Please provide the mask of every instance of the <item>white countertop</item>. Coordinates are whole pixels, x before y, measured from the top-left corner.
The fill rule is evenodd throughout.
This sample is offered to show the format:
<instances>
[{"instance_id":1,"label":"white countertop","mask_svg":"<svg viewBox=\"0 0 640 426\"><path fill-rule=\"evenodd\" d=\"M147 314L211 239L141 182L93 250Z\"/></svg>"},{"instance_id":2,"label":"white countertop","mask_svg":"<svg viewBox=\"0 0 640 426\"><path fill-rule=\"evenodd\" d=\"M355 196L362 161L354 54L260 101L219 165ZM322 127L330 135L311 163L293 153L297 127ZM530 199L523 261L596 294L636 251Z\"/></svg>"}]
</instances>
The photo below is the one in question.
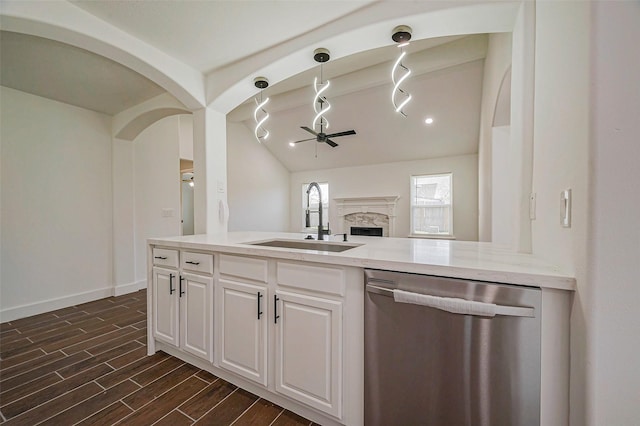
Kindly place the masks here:
<instances>
[{"instance_id":1,"label":"white countertop","mask_svg":"<svg viewBox=\"0 0 640 426\"><path fill-rule=\"evenodd\" d=\"M248 243L277 239L302 240L307 234L266 232L230 232L226 233L148 239L149 244L188 249L207 250L236 254L268 257L301 261L434 275L485 281L507 283L566 290L575 290L575 278L563 272L557 267L529 254L516 253L506 248L489 243L431 239L395 238L348 236L349 242L363 245L341 252L332 252L249 245ZM330 237L330 241L342 241L342 236Z\"/></svg>"}]
</instances>

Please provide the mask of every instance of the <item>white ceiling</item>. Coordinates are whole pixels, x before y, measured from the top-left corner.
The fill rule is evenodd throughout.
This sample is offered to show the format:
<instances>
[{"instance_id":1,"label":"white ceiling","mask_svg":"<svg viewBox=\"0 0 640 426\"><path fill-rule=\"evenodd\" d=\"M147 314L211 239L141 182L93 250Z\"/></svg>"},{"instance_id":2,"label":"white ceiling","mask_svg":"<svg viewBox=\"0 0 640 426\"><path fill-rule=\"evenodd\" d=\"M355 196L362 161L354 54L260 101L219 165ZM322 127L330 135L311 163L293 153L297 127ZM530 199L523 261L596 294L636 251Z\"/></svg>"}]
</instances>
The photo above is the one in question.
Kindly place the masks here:
<instances>
[{"instance_id":1,"label":"white ceiling","mask_svg":"<svg viewBox=\"0 0 640 426\"><path fill-rule=\"evenodd\" d=\"M333 80L329 97L333 107L329 116L331 133L355 128L357 135L336 138L337 149L311 141L290 148L288 142L312 136L299 127L310 126L313 115L310 103L313 96L310 86L319 66L268 87L271 138L265 146L291 171L348 166L475 153L477 149L483 59L486 55L487 35L432 38L411 41L405 63L414 71L405 86L413 95L413 100L405 109L409 117L404 118L394 113L390 101L390 69L399 49L392 45L333 60L324 65L324 76ZM253 53L280 46L290 40L305 36L324 24L331 24L357 11L362 14L374 1L340 1L320 0L298 1L274 1L209 1L189 2L167 1L80 1L73 4L205 74L212 70L232 67L250 59ZM1 85L97 111L113 115L164 92L162 88L133 71L99 55L52 40L3 31L0 35ZM240 122L252 130L252 98L228 114L228 120ZM426 126L423 120L427 115L434 116L434 125Z\"/></svg>"},{"instance_id":2,"label":"white ceiling","mask_svg":"<svg viewBox=\"0 0 640 426\"><path fill-rule=\"evenodd\" d=\"M357 135L332 138L339 146L334 148L314 140L300 143L292 148L288 142L314 137L299 126L311 127L311 121L314 115L311 103L314 94L310 85L304 98L310 100L307 105L273 113L268 128L271 134L264 144L290 171L296 171L331 168L430 158L477 153L482 89L483 61L479 60L444 70L419 76L407 82L406 89L413 95L413 99L405 108L406 118L396 113L391 104L390 95L392 87L391 83L329 99L333 107L327 115L331 125L326 133L331 133L354 129ZM434 123L427 126L424 121L426 117L433 117ZM253 121L247 120L244 124L253 129Z\"/></svg>"},{"instance_id":3,"label":"white ceiling","mask_svg":"<svg viewBox=\"0 0 640 426\"><path fill-rule=\"evenodd\" d=\"M319 72L319 66L266 89L262 96L269 96L268 110L270 117L265 126L270 132L269 139L262 144L291 171L298 171L374 164L477 153L482 89L483 59L486 55L486 35L448 37L411 43L405 63L412 71L412 75L402 86L414 97L404 109L408 117L396 113L391 103L390 72L399 50L393 45L323 64L323 75L332 81L327 95L332 106L327 116L331 126L325 133L333 133L353 129L357 134L332 139L340 146L333 148L325 143L307 141L290 148L289 142L314 137L300 127L310 127L314 114L312 81ZM252 98L227 115L230 121L240 121L253 132L253 111L255 104ZM425 117L433 117L434 123L426 126Z\"/></svg>"},{"instance_id":4,"label":"white ceiling","mask_svg":"<svg viewBox=\"0 0 640 426\"><path fill-rule=\"evenodd\" d=\"M0 85L106 114L113 115L165 92L162 88L139 74L115 62L85 50L47 39L23 34L0 31Z\"/></svg>"},{"instance_id":5,"label":"white ceiling","mask_svg":"<svg viewBox=\"0 0 640 426\"><path fill-rule=\"evenodd\" d=\"M223 67L302 35L375 2L370 0L260 1L142 1L118 0L102 1L88 0L71 0L75 5L121 29L204 73Z\"/></svg>"}]
</instances>

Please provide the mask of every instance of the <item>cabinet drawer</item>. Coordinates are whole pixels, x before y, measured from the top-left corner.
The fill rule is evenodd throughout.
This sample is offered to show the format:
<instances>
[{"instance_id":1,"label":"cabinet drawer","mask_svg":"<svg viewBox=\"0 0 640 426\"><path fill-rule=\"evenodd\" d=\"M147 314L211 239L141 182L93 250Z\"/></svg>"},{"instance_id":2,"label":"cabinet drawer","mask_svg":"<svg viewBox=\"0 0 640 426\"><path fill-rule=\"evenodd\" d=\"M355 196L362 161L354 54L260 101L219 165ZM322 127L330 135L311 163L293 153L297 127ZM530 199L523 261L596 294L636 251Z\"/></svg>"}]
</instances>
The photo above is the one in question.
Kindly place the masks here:
<instances>
[{"instance_id":1,"label":"cabinet drawer","mask_svg":"<svg viewBox=\"0 0 640 426\"><path fill-rule=\"evenodd\" d=\"M262 282L267 282L267 261L263 259L258 259L238 256L224 255L220 255L220 273L237 277L245 278Z\"/></svg>"},{"instance_id":2,"label":"cabinet drawer","mask_svg":"<svg viewBox=\"0 0 640 426\"><path fill-rule=\"evenodd\" d=\"M181 257L181 268L186 271L201 272L199 273L213 274L213 255L206 253L197 253L193 252L183 251Z\"/></svg>"},{"instance_id":3,"label":"cabinet drawer","mask_svg":"<svg viewBox=\"0 0 640 426\"><path fill-rule=\"evenodd\" d=\"M159 266L164 266L178 269L178 251L173 249L153 248L153 264Z\"/></svg>"},{"instance_id":4,"label":"cabinet drawer","mask_svg":"<svg viewBox=\"0 0 640 426\"><path fill-rule=\"evenodd\" d=\"M313 266L301 264L284 262L277 262L277 281L278 285L304 289L319 292L344 296L345 292L345 274L344 270L336 268Z\"/></svg>"}]
</instances>

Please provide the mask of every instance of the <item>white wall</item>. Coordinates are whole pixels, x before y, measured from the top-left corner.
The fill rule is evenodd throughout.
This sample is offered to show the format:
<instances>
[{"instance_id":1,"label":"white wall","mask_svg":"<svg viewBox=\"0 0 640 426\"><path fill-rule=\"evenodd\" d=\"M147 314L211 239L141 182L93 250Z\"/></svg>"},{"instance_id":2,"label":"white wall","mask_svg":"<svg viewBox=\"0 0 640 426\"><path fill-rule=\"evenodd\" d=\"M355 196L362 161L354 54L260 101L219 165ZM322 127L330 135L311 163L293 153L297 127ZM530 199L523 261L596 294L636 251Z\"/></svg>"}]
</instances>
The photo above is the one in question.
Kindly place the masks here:
<instances>
[{"instance_id":1,"label":"white wall","mask_svg":"<svg viewBox=\"0 0 640 426\"><path fill-rule=\"evenodd\" d=\"M512 244L514 232L514 218L512 214L513 206L518 202L515 198L515 190L513 180L509 178L513 173L511 170L512 166L510 148L511 139L510 136L510 126L492 127L491 153L492 175L491 206L491 242L508 247Z\"/></svg>"},{"instance_id":2,"label":"white wall","mask_svg":"<svg viewBox=\"0 0 640 426\"><path fill-rule=\"evenodd\" d=\"M479 241L492 241L492 174L493 169L492 160L492 130L498 97L503 79L511 64L511 53L512 49L511 38L511 33L489 34L487 57L484 63L479 142L479 148L478 152L479 164L478 168L479 172ZM507 177L506 171L502 171L500 176Z\"/></svg>"},{"instance_id":3,"label":"white wall","mask_svg":"<svg viewBox=\"0 0 640 426\"><path fill-rule=\"evenodd\" d=\"M299 232L302 226L300 222L302 206L301 185L313 181L328 182L330 195L330 224L332 232L337 233L342 231L336 215L337 208L333 199L343 197L400 196L396 210L395 237L408 237L410 229L409 216L410 176L422 174L453 173L454 211L454 234L457 240L478 240L478 158L476 154L470 155L390 163L365 166L309 171L292 173L290 194L291 200L291 215L290 228L291 232Z\"/></svg>"},{"instance_id":4,"label":"white wall","mask_svg":"<svg viewBox=\"0 0 640 426\"><path fill-rule=\"evenodd\" d=\"M290 204L289 189L290 175L287 169L261 144L257 142L253 134L245 125L239 123L227 122L227 167L229 218L228 231L287 231L289 223Z\"/></svg>"},{"instance_id":5,"label":"white wall","mask_svg":"<svg viewBox=\"0 0 640 426\"><path fill-rule=\"evenodd\" d=\"M179 115L179 154L181 159L193 160L193 116L189 114Z\"/></svg>"},{"instance_id":6,"label":"white wall","mask_svg":"<svg viewBox=\"0 0 640 426\"><path fill-rule=\"evenodd\" d=\"M113 193L113 282L115 295L137 290L141 284L136 282L135 263L135 183L133 142L114 138L112 142L112 171Z\"/></svg>"},{"instance_id":7,"label":"white wall","mask_svg":"<svg viewBox=\"0 0 640 426\"><path fill-rule=\"evenodd\" d=\"M640 192L638 188L640 151L640 50L637 45L640 38L640 2L592 2L591 62L590 113L592 176L589 195L591 211L588 228L589 232L588 278L590 287L591 339L589 350L593 355L588 366L590 379L589 384L591 401L589 413L591 425L638 425L640 421L640 332L640 316L638 310L640 299Z\"/></svg>"},{"instance_id":8,"label":"white wall","mask_svg":"<svg viewBox=\"0 0 640 426\"><path fill-rule=\"evenodd\" d=\"M533 180L533 190L537 197L536 219L532 221L532 252L562 267L567 273L576 275L578 289L573 302L571 320L571 425L589 425L588 411L590 406L588 398L590 369L587 349L588 329L591 306L594 301L590 299L586 273L587 201L590 195L587 188L589 83L588 78L589 44L589 4L585 2L537 2L536 7L535 106ZM560 191L572 188L573 201L572 228L562 228L560 222Z\"/></svg>"},{"instance_id":9,"label":"white wall","mask_svg":"<svg viewBox=\"0 0 640 426\"><path fill-rule=\"evenodd\" d=\"M105 115L2 87L0 93L2 196L1 234L2 238L1 295L2 321L43 312L81 302L111 295L112 275L111 231L112 227L111 172L111 118Z\"/></svg>"},{"instance_id":10,"label":"white wall","mask_svg":"<svg viewBox=\"0 0 640 426\"><path fill-rule=\"evenodd\" d=\"M180 189L181 179L179 161L179 116L173 116L162 119L147 128L133 141L135 178L133 183L135 188L135 249L136 281L142 285L146 284L147 273L146 264L147 239L153 237L175 236L180 235ZM173 216L163 216L163 211L171 212Z\"/></svg>"}]
</instances>

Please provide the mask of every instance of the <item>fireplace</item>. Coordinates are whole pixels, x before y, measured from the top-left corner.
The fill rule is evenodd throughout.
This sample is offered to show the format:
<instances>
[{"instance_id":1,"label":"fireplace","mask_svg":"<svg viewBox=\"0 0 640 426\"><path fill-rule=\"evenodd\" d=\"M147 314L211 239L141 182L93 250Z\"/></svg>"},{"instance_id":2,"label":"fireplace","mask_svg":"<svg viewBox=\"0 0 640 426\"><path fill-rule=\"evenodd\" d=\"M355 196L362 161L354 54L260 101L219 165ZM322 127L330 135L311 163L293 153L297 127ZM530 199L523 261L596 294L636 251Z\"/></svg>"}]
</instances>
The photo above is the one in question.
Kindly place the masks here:
<instances>
[{"instance_id":1,"label":"fireplace","mask_svg":"<svg viewBox=\"0 0 640 426\"><path fill-rule=\"evenodd\" d=\"M383 237L383 227L367 227L355 226L351 226L350 229L350 235L370 236L374 236Z\"/></svg>"},{"instance_id":2,"label":"fireplace","mask_svg":"<svg viewBox=\"0 0 640 426\"><path fill-rule=\"evenodd\" d=\"M341 227L341 231L353 235L385 236L386 237L395 235L395 209L399 196L381 196L377 197L335 198L337 209L338 222Z\"/></svg>"}]
</instances>

